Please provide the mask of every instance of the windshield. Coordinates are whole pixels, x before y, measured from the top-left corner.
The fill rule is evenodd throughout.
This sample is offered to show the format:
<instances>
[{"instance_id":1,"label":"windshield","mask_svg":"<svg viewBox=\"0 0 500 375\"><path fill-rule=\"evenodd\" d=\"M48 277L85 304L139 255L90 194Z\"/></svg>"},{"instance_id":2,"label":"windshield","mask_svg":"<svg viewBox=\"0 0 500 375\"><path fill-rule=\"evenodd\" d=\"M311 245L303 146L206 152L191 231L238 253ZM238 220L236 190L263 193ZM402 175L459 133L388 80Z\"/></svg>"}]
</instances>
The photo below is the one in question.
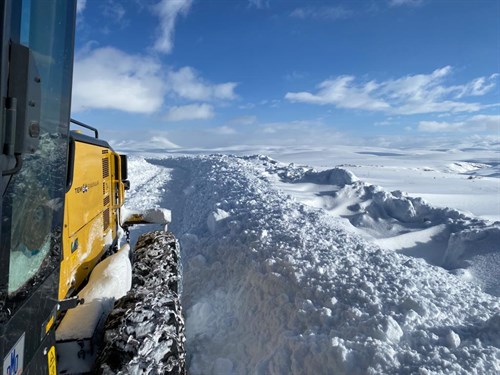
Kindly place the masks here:
<instances>
[{"instance_id":1,"label":"windshield","mask_svg":"<svg viewBox=\"0 0 500 375\"><path fill-rule=\"evenodd\" d=\"M64 0L49 0L40 2L23 1L22 7L21 42L31 49L41 78L42 95L41 110L41 128L39 148L32 154L23 156L23 166L20 172L14 176L4 197L4 205L7 216L11 219L3 222L4 232L10 232L10 261L8 290L9 294L17 292L35 275L42 279L55 263L49 261L49 255L58 256L60 247L60 234L62 222L66 168L67 136L72 70L72 60L67 52L73 49L71 27L74 18L73 7Z\"/></svg>"}]
</instances>

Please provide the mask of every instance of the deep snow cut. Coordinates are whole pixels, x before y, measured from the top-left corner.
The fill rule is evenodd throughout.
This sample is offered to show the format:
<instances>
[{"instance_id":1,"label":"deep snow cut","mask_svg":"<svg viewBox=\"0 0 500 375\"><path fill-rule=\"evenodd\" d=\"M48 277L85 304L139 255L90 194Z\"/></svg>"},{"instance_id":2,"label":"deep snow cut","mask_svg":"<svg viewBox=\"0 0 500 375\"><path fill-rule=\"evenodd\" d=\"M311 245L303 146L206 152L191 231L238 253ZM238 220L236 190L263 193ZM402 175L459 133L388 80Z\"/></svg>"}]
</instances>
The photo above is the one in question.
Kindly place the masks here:
<instances>
[{"instance_id":1,"label":"deep snow cut","mask_svg":"<svg viewBox=\"0 0 500 375\"><path fill-rule=\"evenodd\" d=\"M211 156L132 159L129 164L134 205L143 208L162 206L172 209L172 230L180 240L184 267L184 286L183 303L185 311L189 372L193 374L288 373L294 374L313 373L361 374L368 373L494 373L500 371L500 321L497 285L483 275L491 271L485 267L499 255L498 226L449 208L435 208L419 198L412 198L400 192L389 192L359 180L347 169L314 170L310 168L281 164L267 157L236 157L215 155Z\"/></svg>"}]
</instances>

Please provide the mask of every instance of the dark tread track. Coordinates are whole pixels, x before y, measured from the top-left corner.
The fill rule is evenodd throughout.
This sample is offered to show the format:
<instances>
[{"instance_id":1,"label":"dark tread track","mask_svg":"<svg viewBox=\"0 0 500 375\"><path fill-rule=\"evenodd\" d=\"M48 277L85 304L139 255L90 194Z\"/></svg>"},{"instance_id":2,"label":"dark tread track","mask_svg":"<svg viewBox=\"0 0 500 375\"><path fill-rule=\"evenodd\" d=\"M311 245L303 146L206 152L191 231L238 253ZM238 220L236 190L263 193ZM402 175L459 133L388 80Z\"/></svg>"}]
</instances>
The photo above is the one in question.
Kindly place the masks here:
<instances>
[{"instance_id":1,"label":"dark tread track","mask_svg":"<svg viewBox=\"0 0 500 375\"><path fill-rule=\"evenodd\" d=\"M139 238L133 254L133 283L131 291L124 297L118 301L106 324L104 346L100 359L100 374L185 374L184 327L180 299L181 271L179 262L180 258L178 242L170 232L155 231L144 234Z\"/></svg>"}]
</instances>

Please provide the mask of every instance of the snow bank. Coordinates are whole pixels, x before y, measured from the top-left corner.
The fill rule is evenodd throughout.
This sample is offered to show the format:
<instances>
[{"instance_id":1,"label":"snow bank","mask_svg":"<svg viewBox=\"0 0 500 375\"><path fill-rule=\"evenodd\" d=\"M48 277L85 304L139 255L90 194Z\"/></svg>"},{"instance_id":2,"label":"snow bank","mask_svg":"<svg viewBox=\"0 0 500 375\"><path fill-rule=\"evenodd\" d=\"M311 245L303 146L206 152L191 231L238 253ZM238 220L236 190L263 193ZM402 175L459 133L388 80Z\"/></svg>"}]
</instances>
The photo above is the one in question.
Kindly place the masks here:
<instances>
[{"instance_id":1,"label":"snow bank","mask_svg":"<svg viewBox=\"0 0 500 375\"><path fill-rule=\"evenodd\" d=\"M411 197L400 191L387 192L376 186L359 181L351 172L338 168L318 172L313 169L305 170L292 164L286 166L276 162L269 163L269 159L252 158L251 160L259 160L258 165L264 167L268 176L277 176L277 186L303 203L315 207L324 209L336 217L346 218L358 234L385 249L399 251L405 254L425 259L429 263L449 269L462 269L453 273L458 275L466 273L468 278L473 278L487 292L500 297L500 222L490 223L450 208L440 208L432 206L422 199ZM304 194L303 181L314 182L306 189L308 194ZM300 195L295 186L302 186Z\"/></svg>"},{"instance_id":2,"label":"snow bank","mask_svg":"<svg viewBox=\"0 0 500 375\"><path fill-rule=\"evenodd\" d=\"M57 340L66 340L90 338L93 334L95 328L100 319L111 311L115 300L124 296L130 290L132 279L132 274L129 256L130 247L127 243L115 254L105 259L96 266L92 272L87 284L78 295L80 299L84 298L84 304L80 305L75 308L68 311L58 327L56 333Z\"/></svg>"},{"instance_id":3,"label":"snow bank","mask_svg":"<svg viewBox=\"0 0 500 375\"><path fill-rule=\"evenodd\" d=\"M490 167L490 165L480 163L466 162L455 162L448 165L448 170L452 172L461 173L468 173L476 171L482 169Z\"/></svg>"},{"instance_id":4,"label":"snow bank","mask_svg":"<svg viewBox=\"0 0 500 375\"><path fill-rule=\"evenodd\" d=\"M460 147L445 145L438 147L407 147L395 150L387 147L346 146L338 145L334 147L291 147L266 150L266 154L286 163L299 163L313 166L320 170L336 166L346 168L352 171L362 180L371 184L383 186L386 191L399 190L407 192L414 197L422 197L436 207L452 207L492 221L500 221L500 197L499 190L500 164L498 158L498 143L493 143L486 145Z\"/></svg>"},{"instance_id":5,"label":"snow bank","mask_svg":"<svg viewBox=\"0 0 500 375\"><path fill-rule=\"evenodd\" d=\"M451 234L444 256L443 267L454 270L455 274L462 275L469 279L475 279L485 291L500 297L500 225L485 227L472 227Z\"/></svg>"},{"instance_id":6,"label":"snow bank","mask_svg":"<svg viewBox=\"0 0 500 375\"><path fill-rule=\"evenodd\" d=\"M158 208L161 197L165 192L164 185L170 180L170 174L168 170L154 166L145 162L143 158L136 156L131 156L128 160L128 170L134 173L128 173L131 189L126 192L126 201L125 206L132 211L135 209L143 209ZM146 163L147 167L143 167Z\"/></svg>"},{"instance_id":7,"label":"snow bank","mask_svg":"<svg viewBox=\"0 0 500 375\"><path fill-rule=\"evenodd\" d=\"M347 228L346 219L293 199L278 186L273 169L279 164L265 157L243 158L213 156L188 158L170 158L132 163L130 175L137 169L175 176L167 185L150 186L146 189L166 189L162 205L173 209L172 229L180 239L184 265L184 289L183 302L187 317L186 325L189 374L285 373L290 374L319 373L351 374L452 373L497 373L500 369L500 304L497 298L483 292L479 286L425 261L399 252L385 250ZM376 187L363 185L347 172L331 171L314 181L335 185L335 197L349 197L351 204L342 199L341 211L351 213L349 220L356 220L374 233L396 234L446 224L446 232L462 225L461 232L475 225L481 229L481 223L452 210L433 211L423 200L409 199L399 192L387 193ZM303 178L309 169L277 167L291 180ZM314 172L308 172L309 183Z\"/></svg>"}]
</instances>

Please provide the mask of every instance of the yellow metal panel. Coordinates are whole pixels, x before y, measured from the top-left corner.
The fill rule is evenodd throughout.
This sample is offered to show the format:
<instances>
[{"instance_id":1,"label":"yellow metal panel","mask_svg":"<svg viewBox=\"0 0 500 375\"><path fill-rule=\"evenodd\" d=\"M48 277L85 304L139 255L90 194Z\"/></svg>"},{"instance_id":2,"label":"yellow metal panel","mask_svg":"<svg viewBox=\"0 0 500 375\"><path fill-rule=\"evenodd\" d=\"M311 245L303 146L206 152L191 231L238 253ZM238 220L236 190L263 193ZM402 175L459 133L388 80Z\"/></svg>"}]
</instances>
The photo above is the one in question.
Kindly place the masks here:
<instances>
[{"instance_id":1,"label":"yellow metal panel","mask_svg":"<svg viewBox=\"0 0 500 375\"><path fill-rule=\"evenodd\" d=\"M49 319L47 323L46 324L45 329L45 333L48 333L49 331L52 327L55 321L55 317L52 315Z\"/></svg>"},{"instance_id":2,"label":"yellow metal panel","mask_svg":"<svg viewBox=\"0 0 500 375\"><path fill-rule=\"evenodd\" d=\"M56 356L56 351L55 346L52 346L49 350L47 354L48 368L48 374L51 375L57 375Z\"/></svg>"},{"instance_id":3,"label":"yellow metal panel","mask_svg":"<svg viewBox=\"0 0 500 375\"><path fill-rule=\"evenodd\" d=\"M111 222L110 207L110 187L111 183L110 166L110 150L104 147L79 142L75 142L73 162L73 173L72 184L67 191L65 199L65 219L63 233L63 257L60 270L59 299L63 299L80 286L98 262L116 235L116 226Z\"/></svg>"},{"instance_id":4,"label":"yellow metal panel","mask_svg":"<svg viewBox=\"0 0 500 375\"><path fill-rule=\"evenodd\" d=\"M92 145L79 142L75 142L74 157L74 163L72 186L68 191L66 197L67 210L71 215L67 221L70 237L74 234L103 211L103 201L104 195L109 194L109 177L106 181L103 177L103 159L109 161L108 155L101 152L106 149L99 146Z\"/></svg>"},{"instance_id":5,"label":"yellow metal panel","mask_svg":"<svg viewBox=\"0 0 500 375\"><path fill-rule=\"evenodd\" d=\"M79 288L116 237L119 220L119 210L124 200L124 186L121 180L121 161L119 155L110 149L97 145L75 142L74 153L73 179L71 187L67 191L65 199L65 220L63 232L63 258L60 271L59 299L65 298L75 290Z\"/></svg>"}]
</instances>

